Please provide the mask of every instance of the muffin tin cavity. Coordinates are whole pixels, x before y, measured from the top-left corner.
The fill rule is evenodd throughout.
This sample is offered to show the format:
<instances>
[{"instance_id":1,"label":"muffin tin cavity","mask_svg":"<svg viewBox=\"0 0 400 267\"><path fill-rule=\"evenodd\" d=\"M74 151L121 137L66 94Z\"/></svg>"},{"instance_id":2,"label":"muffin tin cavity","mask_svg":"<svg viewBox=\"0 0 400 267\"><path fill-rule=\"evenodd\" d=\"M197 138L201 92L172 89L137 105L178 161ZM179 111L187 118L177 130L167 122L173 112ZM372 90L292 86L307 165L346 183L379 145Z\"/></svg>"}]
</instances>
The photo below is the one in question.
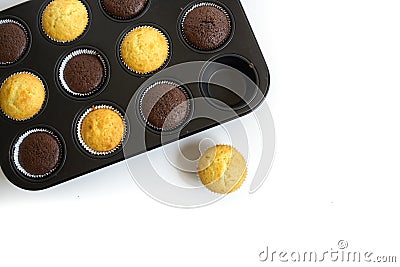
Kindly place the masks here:
<instances>
[{"instance_id":1,"label":"muffin tin cavity","mask_svg":"<svg viewBox=\"0 0 400 267\"><path fill-rule=\"evenodd\" d=\"M62 165L65 158L65 145L60 135L56 131L49 128L48 127L44 128L39 127L28 130L17 138L13 146L12 153L12 161L16 171L20 175L26 178L34 180L40 180L48 177L54 174Z\"/></svg>"},{"instance_id":2,"label":"muffin tin cavity","mask_svg":"<svg viewBox=\"0 0 400 267\"><path fill-rule=\"evenodd\" d=\"M119 162L248 114L265 99L269 88L269 75L268 68L239 0L173 0L45 0L41 1L29 1L0 12L0 125L2 138L0 138L0 166L6 177L16 186L29 190L42 190ZM28 147L34 147L33 154Z\"/></svg>"},{"instance_id":3,"label":"muffin tin cavity","mask_svg":"<svg viewBox=\"0 0 400 267\"><path fill-rule=\"evenodd\" d=\"M3 19L0 19L0 66L7 66L16 63L20 61L25 57L29 50L31 43L31 37L29 29L25 23L20 20L16 18L7 18Z\"/></svg>"},{"instance_id":4,"label":"muffin tin cavity","mask_svg":"<svg viewBox=\"0 0 400 267\"><path fill-rule=\"evenodd\" d=\"M57 69L56 78L61 89L69 95L80 99L84 99L90 96L100 93L105 87L109 79L110 67L107 59L103 53L93 48L79 48L68 54L62 58Z\"/></svg>"},{"instance_id":5,"label":"muffin tin cavity","mask_svg":"<svg viewBox=\"0 0 400 267\"><path fill-rule=\"evenodd\" d=\"M257 72L254 65L248 60L242 56L231 54L227 55L222 55L215 58L206 65L202 73L200 87L203 95L213 104L220 108L230 108L236 110L242 108L251 102L255 97L259 83L258 73Z\"/></svg>"}]
</instances>

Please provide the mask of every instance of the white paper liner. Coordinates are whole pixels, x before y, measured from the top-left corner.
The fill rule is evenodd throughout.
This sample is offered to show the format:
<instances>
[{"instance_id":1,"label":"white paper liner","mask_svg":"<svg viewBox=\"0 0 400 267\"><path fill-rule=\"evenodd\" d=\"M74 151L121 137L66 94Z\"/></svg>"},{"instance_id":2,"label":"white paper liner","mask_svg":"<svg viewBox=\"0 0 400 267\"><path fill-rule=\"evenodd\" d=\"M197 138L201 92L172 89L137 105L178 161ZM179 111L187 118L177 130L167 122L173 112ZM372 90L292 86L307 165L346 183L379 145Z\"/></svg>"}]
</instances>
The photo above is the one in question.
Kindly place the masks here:
<instances>
[{"instance_id":1,"label":"white paper liner","mask_svg":"<svg viewBox=\"0 0 400 267\"><path fill-rule=\"evenodd\" d=\"M26 132L19 137L14 145L13 154L13 161L17 170L23 174L25 176L32 179L41 179L46 177L50 175L60 167L62 156L64 152L59 138L53 131L43 128L36 128ZM34 133L47 133L51 135L57 140L59 147L60 151L58 163L57 164L52 170L45 174L41 175L35 175L31 174L24 169L19 162L19 150L20 146L25 139L25 138Z\"/></svg>"},{"instance_id":2,"label":"white paper liner","mask_svg":"<svg viewBox=\"0 0 400 267\"><path fill-rule=\"evenodd\" d=\"M146 26L148 25L144 26L139 26L134 28L126 33L123 37L120 43L119 51L119 55L120 59L123 64L127 69L135 74L140 75L149 75L157 72L164 68L170 56L170 44L169 40L164 33L160 30L152 26ZM168 53L167 57L162 65L157 69L153 71L147 72L140 72L133 69L125 62L122 56L122 46L125 39L128 35L134 31L143 28L147 28L156 30L159 33L164 37L167 42L168 46Z\"/></svg>"},{"instance_id":3,"label":"white paper liner","mask_svg":"<svg viewBox=\"0 0 400 267\"><path fill-rule=\"evenodd\" d=\"M62 62L58 71L58 78L63 89L67 91L70 94L74 96L81 97L86 97L94 94L100 90L104 85L107 76L109 75L106 62L102 55L100 53L93 49L79 49L72 52L65 57ZM70 88L64 78L64 74L65 68L69 61L73 58L80 55L94 55L98 57L102 63L104 72L103 75L104 75L102 83L97 87L93 90L87 93L79 93L72 90Z\"/></svg>"},{"instance_id":4,"label":"white paper liner","mask_svg":"<svg viewBox=\"0 0 400 267\"><path fill-rule=\"evenodd\" d=\"M141 117L148 126L157 131L163 132L167 132L172 131L182 126L188 120L191 113L191 107L192 109L190 98L188 92L183 87L176 83L171 81L160 81L153 84L146 89L141 95L139 102L139 109ZM151 90L155 87L162 84L166 84L174 86L182 91L185 95L187 100L188 110L186 116L177 126L170 129L165 129L157 127L150 123L145 116L142 109L143 99L147 92Z\"/></svg>"},{"instance_id":5,"label":"white paper liner","mask_svg":"<svg viewBox=\"0 0 400 267\"><path fill-rule=\"evenodd\" d=\"M121 148L126 138L127 132L127 125L126 121L124 117L119 110L110 105L95 105L87 109L80 117L77 123L76 130L77 137L80 145L88 152L93 155L98 156L106 156L111 154L115 152ZM109 151L103 152L96 151L88 146L83 139L82 135L81 134L81 127L84 119L93 111L97 110L100 109L108 109L113 111L119 115L123 121L124 125L124 133L123 137L118 146L113 149Z\"/></svg>"},{"instance_id":6,"label":"white paper liner","mask_svg":"<svg viewBox=\"0 0 400 267\"><path fill-rule=\"evenodd\" d=\"M0 109L3 115L9 119L13 120L14 121L21 122L29 120L33 118L39 114L42 111L47 100L47 94L46 87L43 82L41 78L31 72L27 71L21 71L23 72L18 72L14 73L6 78L3 82L0 87L0 91L2 88L7 80L16 75L23 74L28 74L38 79L41 83L44 89L45 97L41 108L37 113L30 117L25 119L18 119L11 117L4 112L0 106Z\"/></svg>"}]
</instances>

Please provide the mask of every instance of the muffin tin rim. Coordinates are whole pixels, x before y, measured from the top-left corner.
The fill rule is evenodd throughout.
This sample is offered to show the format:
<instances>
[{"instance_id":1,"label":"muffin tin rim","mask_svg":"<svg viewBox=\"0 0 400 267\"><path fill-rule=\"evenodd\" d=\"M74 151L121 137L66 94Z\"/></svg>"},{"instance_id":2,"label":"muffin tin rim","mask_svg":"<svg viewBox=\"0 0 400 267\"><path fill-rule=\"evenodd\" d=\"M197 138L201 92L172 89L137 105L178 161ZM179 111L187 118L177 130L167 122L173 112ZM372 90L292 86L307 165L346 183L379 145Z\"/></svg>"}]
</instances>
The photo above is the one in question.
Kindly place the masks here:
<instances>
[{"instance_id":1,"label":"muffin tin rim","mask_svg":"<svg viewBox=\"0 0 400 267\"><path fill-rule=\"evenodd\" d=\"M199 0L195 0L185 6L178 17L177 26L177 30L179 38L184 45L188 48L197 53L202 54L214 54L219 52L226 48L231 42L234 37L236 29L236 24L235 17L230 9L224 4L218 1L214 0L209 0L203 1ZM230 23L230 32L229 36L224 43L215 49L209 50L202 50L194 47L190 43L185 37L183 31L183 23L185 18L189 12L189 10L197 5L202 4L202 3L207 4L212 4L220 7L228 16Z\"/></svg>"},{"instance_id":2,"label":"muffin tin rim","mask_svg":"<svg viewBox=\"0 0 400 267\"><path fill-rule=\"evenodd\" d=\"M108 58L105 53L98 48L93 46L87 45L83 45L81 46L73 47L62 54L57 61L54 72L55 79L57 87L62 94L74 100L79 101L85 101L90 100L99 96L107 87L110 81L111 75L111 66ZM99 54L106 69L105 70L106 76L105 74L104 80L102 84L98 89L93 92L86 95L75 95L71 93L65 88L63 86L60 80L60 69L62 64L66 57L76 51L81 50L86 50L84 49L94 51Z\"/></svg>"},{"instance_id":3,"label":"muffin tin rim","mask_svg":"<svg viewBox=\"0 0 400 267\"><path fill-rule=\"evenodd\" d=\"M1 107L0 108L0 116L3 116L8 122L12 122L18 124L27 124L31 122L40 116L46 109L50 95L50 91L48 85L46 81L40 73L31 69L26 68L19 71L9 72L4 76L0 77L0 90L8 78L10 78L15 75L20 74L28 74L32 75L40 80L44 88L45 92L45 98L41 107L39 111L31 117L27 119L22 120L18 120L13 118L9 116L3 111Z\"/></svg>"},{"instance_id":4,"label":"muffin tin rim","mask_svg":"<svg viewBox=\"0 0 400 267\"><path fill-rule=\"evenodd\" d=\"M132 22L141 18L150 8L152 0L147 0L146 6L144 8L140 13L132 18L127 19L119 18L113 16L106 11L102 4L103 0L97 0L99 7L102 12L106 17L115 22L122 23L127 23Z\"/></svg>"},{"instance_id":5,"label":"muffin tin rim","mask_svg":"<svg viewBox=\"0 0 400 267\"><path fill-rule=\"evenodd\" d=\"M49 36L45 31L42 25L42 19L44 11L49 4L56 0L45 0L42 4L38 12L37 17L37 21L38 31L40 32L44 39L45 39L50 43L57 46L70 46L75 44L82 40L90 30L93 17L90 5L85 1L87 0L77 0L80 2L86 7L88 18L88 22L83 33L73 40L69 41L59 41Z\"/></svg>"},{"instance_id":6,"label":"muffin tin rim","mask_svg":"<svg viewBox=\"0 0 400 267\"><path fill-rule=\"evenodd\" d=\"M21 63L25 60L29 53L31 49L32 43L32 33L30 28L26 22L22 19L16 16L11 15L7 15L3 17L0 17L0 20L9 20L14 23L17 22L17 26L19 23L20 25L27 35L28 39L28 43L26 48L22 56L17 60L15 62L9 63L4 64L0 63L0 69L5 69L13 67Z\"/></svg>"},{"instance_id":7,"label":"muffin tin rim","mask_svg":"<svg viewBox=\"0 0 400 267\"><path fill-rule=\"evenodd\" d=\"M66 143L63 136L57 129L52 126L43 124L39 124L30 127L22 131L18 132L13 139L10 146L9 153L9 161L13 171L18 177L24 180L37 184L43 183L53 179L61 170L64 166L67 156L67 152ZM15 146L18 140L26 133L30 131L36 130L40 130L37 132L46 132L52 135L56 138L59 143L61 152L59 161L55 169L50 173L40 178L35 178L24 175L17 167L14 161L14 154Z\"/></svg>"}]
</instances>

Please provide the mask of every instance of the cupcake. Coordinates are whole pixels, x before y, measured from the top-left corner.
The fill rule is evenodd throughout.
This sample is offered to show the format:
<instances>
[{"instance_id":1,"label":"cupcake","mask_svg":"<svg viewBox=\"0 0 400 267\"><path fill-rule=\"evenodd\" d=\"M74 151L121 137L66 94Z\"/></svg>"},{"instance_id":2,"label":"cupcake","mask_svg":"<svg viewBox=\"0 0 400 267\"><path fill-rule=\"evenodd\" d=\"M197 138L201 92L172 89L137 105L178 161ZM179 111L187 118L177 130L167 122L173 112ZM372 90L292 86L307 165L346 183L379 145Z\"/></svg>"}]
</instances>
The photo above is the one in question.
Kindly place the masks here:
<instances>
[{"instance_id":1,"label":"cupcake","mask_svg":"<svg viewBox=\"0 0 400 267\"><path fill-rule=\"evenodd\" d=\"M194 6L187 11L183 18L182 26L182 33L186 41L194 48L207 51L214 50L222 46L228 39L231 33L231 22L228 13L221 7L215 4L209 3L202 3Z\"/></svg>"},{"instance_id":2,"label":"cupcake","mask_svg":"<svg viewBox=\"0 0 400 267\"><path fill-rule=\"evenodd\" d=\"M46 93L44 85L40 78L31 73L24 72L14 74L7 78L3 83L0 89L0 107L3 113L10 118L19 121L27 120L39 113L42 108L45 101Z\"/></svg>"},{"instance_id":3,"label":"cupcake","mask_svg":"<svg viewBox=\"0 0 400 267\"><path fill-rule=\"evenodd\" d=\"M89 152L95 155L106 155L111 153L121 146L124 139L126 130L124 120L119 112L110 106L97 106L91 108L85 112L78 122L78 129L77 127L79 143Z\"/></svg>"},{"instance_id":4,"label":"cupcake","mask_svg":"<svg viewBox=\"0 0 400 267\"><path fill-rule=\"evenodd\" d=\"M187 93L180 87L176 84L171 82L161 82L155 84L147 89L143 95L140 102L140 108L141 114L147 124L156 129L166 131L175 129L183 123L187 119L189 112L189 103Z\"/></svg>"},{"instance_id":5,"label":"cupcake","mask_svg":"<svg viewBox=\"0 0 400 267\"><path fill-rule=\"evenodd\" d=\"M102 7L103 7L106 12L106 13L115 18L125 20L134 18L138 16L146 7L148 0L101 0Z\"/></svg>"},{"instance_id":6,"label":"cupcake","mask_svg":"<svg viewBox=\"0 0 400 267\"><path fill-rule=\"evenodd\" d=\"M107 73L107 67L104 58L97 51L89 49L79 49L68 55L62 62L59 71L59 79L63 88L69 93L76 96L86 96L94 93L99 90L105 82L105 80Z\"/></svg>"},{"instance_id":7,"label":"cupcake","mask_svg":"<svg viewBox=\"0 0 400 267\"><path fill-rule=\"evenodd\" d=\"M35 129L27 132L19 137L14 147L14 154L13 156L14 162L17 168L21 173L30 178L42 178L54 172L57 168L62 158L62 150L59 139L53 132L46 129Z\"/></svg>"},{"instance_id":8,"label":"cupcake","mask_svg":"<svg viewBox=\"0 0 400 267\"><path fill-rule=\"evenodd\" d=\"M123 39L120 50L120 56L125 66L132 71L139 74L146 74L159 70L166 62L169 55L169 42L163 33L157 29L147 26L136 28L129 32Z\"/></svg>"},{"instance_id":9,"label":"cupcake","mask_svg":"<svg viewBox=\"0 0 400 267\"><path fill-rule=\"evenodd\" d=\"M41 21L43 30L49 38L55 41L63 43L73 41L79 37L83 34L89 22L88 11L86 7L83 3L78 0L53 0L46 7L43 12Z\"/></svg>"},{"instance_id":10,"label":"cupcake","mask_svg":"<svg viewBox=\"0 0 400 267\"><path fill-rule=\"evenodd\" d=\"M0 65L5 65L14 63L21 59L27 51L29 42L29 38L26 29L19 23L13 20L8 19L0 20Z\"/></svg>"},{"instance_id":11,"label":"cupcake","mask_svg":"<svg viewBox=\"0 0 400 267\"><path fill-rule=\"evenodd\" d=\"M198 174L202 183L210 190L216 193L223 194L228 194L237 190L243 183L247 174L247 170L246 161L242 155L233 147L225 145L218 145L208 149L201 157L198 164Z\"/></svg>"}]
</instances>

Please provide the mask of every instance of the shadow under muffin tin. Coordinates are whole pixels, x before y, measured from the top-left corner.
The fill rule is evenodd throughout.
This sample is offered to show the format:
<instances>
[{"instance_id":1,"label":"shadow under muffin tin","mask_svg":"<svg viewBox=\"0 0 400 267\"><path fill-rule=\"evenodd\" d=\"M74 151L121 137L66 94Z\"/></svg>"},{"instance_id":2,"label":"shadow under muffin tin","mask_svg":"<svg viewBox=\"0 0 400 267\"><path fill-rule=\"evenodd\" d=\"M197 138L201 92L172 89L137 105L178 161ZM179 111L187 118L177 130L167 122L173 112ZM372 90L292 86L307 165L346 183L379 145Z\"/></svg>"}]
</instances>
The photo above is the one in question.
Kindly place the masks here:
<instances>
[{"instance_id":1,"label":"shadow under muffin tin","mask_svg":"<svg viewBox=\"0 0 400 267\"><path fill-rule=\"evenodd\" d=\"M41 24L43 12L52 0L27 2L0 12L0 27L7 30L0 32L0 46L0 85L15 73L31 73L39 76L46 88L46 99L39 113L25 121L12 120L0 110L0 123L2 131L0 142L0 159L1 167L7 178L18 187L29 190L41 190L86 174L172 142L192 135L249 113L263 101L269 90L269 73L268 68L239 0L201 1L126 0L124 4L136 4L135 8L127 8L111 0L85 0L79 1L86 7L88 22L82 34L69 42L58 42L47 36ZM102 107L122 116L124 125L120 125L121 121L111 117L110 112L99 119L107 125L115 123L124 128L123 139L109 141L118 145L108 151L98 152L89 149L76 129L81 129L82 120L91 112ZM121 52L126 36L137 29L146 29L137 36L129 36L133 41L160 49L155 53L144 53L144 60L138 60L138 56L143 54L135 48L128 47L128 54L137 55L129 59L124 59ZM189 73L200 82L183 83L182 78L172 72L162 72L181 63L201 61L203 66L195 73ZM198 107L195 100L206 97L209 103L205 111ZM227 106L233 111L232 116L215 119ZM234 93L214 83L218 79L227 81ZM125 60L133 60L128 64L152 71L140 72L132 71ZM172 90L156 101L152 98L160 96L157 90L165 90L169 86ZM148 101L156 103L152 111L142 101ZM247 79L241 79L232 69L241 72ZM169 121L166 116L166 110L173 115ZM162 36L168 45L158 43ZM37 159L30 158L30 148ZM107 128L112 134L116 128ZM162 53L162 58L153 58ZM160 118L166 121L163 126ZM142 34L150 36L143 39Z\"/></svg>"}]
</instances>

